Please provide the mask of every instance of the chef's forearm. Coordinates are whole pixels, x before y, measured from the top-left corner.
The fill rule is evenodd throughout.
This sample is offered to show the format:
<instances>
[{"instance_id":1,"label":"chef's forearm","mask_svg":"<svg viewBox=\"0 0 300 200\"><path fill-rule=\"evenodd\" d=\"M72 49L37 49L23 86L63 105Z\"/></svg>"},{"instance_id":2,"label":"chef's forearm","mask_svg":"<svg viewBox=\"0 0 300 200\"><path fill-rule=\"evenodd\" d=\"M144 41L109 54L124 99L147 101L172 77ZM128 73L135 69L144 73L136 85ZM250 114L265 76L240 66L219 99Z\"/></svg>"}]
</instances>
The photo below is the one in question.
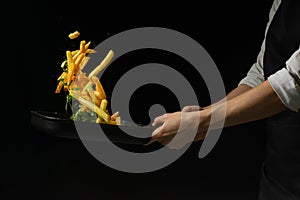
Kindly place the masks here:
<instances>
[{"instance_id":1,"label":"chef's forearm","mask_svg":"<svg viewBox=\"0 0 300 200\"><path fill-rule=\"evenodd\" d=\"M219 104L225 102L223 101L227 101L245 92L251 89L251 87L245 84L242 84L240 85L234 89L229 93L228 92L227 96L215 103L211 105L204 107L202 108L205 109L210 108L211 106Z\"/></svg>"},{"instance_id":2,"label":"chef's forearm","mask_svg":"<svg viewBox=\"0 0 300 200\"><path fill-rule=\"evenodd\" d=\"M280 112L286 109L286 108L272 88L268 81L266 81L261 84L238 95L220 104L217 104L205 110L201 111L201 120L200 129L204 130L208 128L209 124L211 123L212 127L219 128L223 128L218 126L220 123L222 114L225 113L225 120L224 127L232 126L265 118L271 116ZM212 114L216 116L217 120L206 120L211 118ZM226 105L226 108L223 106Z\"/></svg>"}]
</instances>

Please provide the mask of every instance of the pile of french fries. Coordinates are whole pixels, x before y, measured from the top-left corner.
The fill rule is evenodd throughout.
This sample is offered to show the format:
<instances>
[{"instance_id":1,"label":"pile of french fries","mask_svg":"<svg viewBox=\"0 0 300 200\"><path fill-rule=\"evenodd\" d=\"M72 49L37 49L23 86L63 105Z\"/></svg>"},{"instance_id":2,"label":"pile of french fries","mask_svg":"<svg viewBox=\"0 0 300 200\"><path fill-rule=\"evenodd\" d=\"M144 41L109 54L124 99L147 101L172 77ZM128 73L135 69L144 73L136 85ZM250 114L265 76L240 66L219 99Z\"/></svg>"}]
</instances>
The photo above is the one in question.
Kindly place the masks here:
<instances>
[{"instance_id":1,"label":"pile of french fries","mask_svg":"<svg viewBox=\"0 0 300 200\"><path fill-rule=\"evenodd\" d=\"M68 92L69 95L80 103L80 112L86 112L90 111L95 112L97 116L96 123L100 123L120 125L121 119L119 112L117 112L111 115L110 114L107 109L107 105L108 103L105 92L101 83L97 76L110 62L115 54L111 49L106 56L99 65L94 68L88 75L84 72L84 68L90 59L88 55L96 51L90 48L89 48L91 43L84 40L80 40L79 49L71 51L69 50L66 51L66 59L62 62L61 67L63 71L57 80L58 82L55 93L59 93L62 91ZM69 39L76 39L81 34L77 31L69 34Z\"/></svg>"}]
</instances>

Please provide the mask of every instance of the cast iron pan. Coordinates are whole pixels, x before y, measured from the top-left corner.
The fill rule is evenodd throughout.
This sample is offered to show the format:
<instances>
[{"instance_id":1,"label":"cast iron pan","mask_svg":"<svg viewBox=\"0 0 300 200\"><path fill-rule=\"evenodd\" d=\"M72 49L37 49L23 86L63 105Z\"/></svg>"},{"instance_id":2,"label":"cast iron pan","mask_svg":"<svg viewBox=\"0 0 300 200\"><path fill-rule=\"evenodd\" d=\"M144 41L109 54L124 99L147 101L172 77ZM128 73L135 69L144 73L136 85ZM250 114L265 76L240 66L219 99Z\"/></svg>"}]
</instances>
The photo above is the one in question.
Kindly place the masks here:
<instances>
[{"instance_id":1,"label":"cast iron pan","mask_svg":"<svg viewBox=\"0 0 300 200\"><path fill-rule=\"evenodd\" d=\"M34 130L39 132L48 134L53 136L58 137L73 139L78 139L78 140L83 138L89 140L100 140L97 136L99 130L99 126L105 134L108 139L112 142L118 143L135 144L145 144L149 142L151 138L151 135L155 127L138 125L130 122L122 121L121 125L101 124L94 123L90 122L76 122L76 126L74 121L70 119L70 114L45 111L31 111L31 124ZM131 132L141 133L141 137L138 137L127 134ZM78 130L80 130L81 136L78 135Z\"/></svg>"}]
</instances>

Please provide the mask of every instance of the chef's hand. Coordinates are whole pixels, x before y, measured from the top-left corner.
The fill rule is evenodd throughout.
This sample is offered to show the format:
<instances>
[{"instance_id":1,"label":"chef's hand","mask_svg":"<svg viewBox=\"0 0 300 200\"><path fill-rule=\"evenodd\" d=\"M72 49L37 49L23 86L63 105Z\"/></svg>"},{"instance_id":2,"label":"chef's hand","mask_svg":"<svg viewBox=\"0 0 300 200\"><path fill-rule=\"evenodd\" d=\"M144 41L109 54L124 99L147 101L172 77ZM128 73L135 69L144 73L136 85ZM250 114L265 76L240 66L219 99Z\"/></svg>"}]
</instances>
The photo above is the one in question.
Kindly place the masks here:
<instances>
[{"instance_id":1,"label":"chef's hand","mask_svg":"<svg viewBox=\"0 0 300 200\"><path fill-rule=\"evenodd\" d=\"M206 131L198 131L200 116L199 110L202 110L202 108L198 106L188 106L183 108L181 112L167 113L156 118L155 119L152 124L154 126L159 126L153 131L151 141L147 144L150 144L156 141L162 144L167 146L172 149L179 149L183 147L190 142L204 139L205 135L206 135ZM196 137L191 135L193 133L197 133ZM178 134L175 141L172 139ZM178 129L181 124L180 130Z\"/></svg>"},{"instance_id":2,"label":"chef's hand","mask_svg":"<svg viewBox=\"0 0 300 200\"><path fill-rule=\"evenodd\" d=\"M185 106L182 110L182 112L187 112L200 111L206 109L206 107L201 107L196 105L193 105L189 106ZM199 141L204 139L207 133L207 131L198 131L198 132L194 140L195 141Z\"/></svg>"}]
</instances>

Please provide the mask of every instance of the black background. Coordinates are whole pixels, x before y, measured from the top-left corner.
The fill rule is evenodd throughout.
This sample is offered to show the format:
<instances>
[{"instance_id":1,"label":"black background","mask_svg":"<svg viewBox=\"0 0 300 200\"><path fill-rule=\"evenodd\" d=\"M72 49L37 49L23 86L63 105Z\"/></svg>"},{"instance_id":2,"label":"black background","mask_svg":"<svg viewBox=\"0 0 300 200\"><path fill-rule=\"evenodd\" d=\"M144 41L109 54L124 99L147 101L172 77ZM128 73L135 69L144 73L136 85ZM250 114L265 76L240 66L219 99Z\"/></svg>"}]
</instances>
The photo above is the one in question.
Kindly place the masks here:
<instances>
[{"instance_id":1,"label":"black background","mask_svg":"<svg viewBox=\"0 0 300 200\"><path fill-rule=\"evenodd\" d=\"M11 14L3 17L3 48L7 55L2 61L8 61L2 74L5 81L3 98L5 102L3 108L6 114L4 125L9 124L8 128L3 133L3 143L4 161L2 165L4 174L3 187L8 200L20 197L29 197L33 199L216 199L224 198L233 199L256 199L259 183L261 162L264 157L265 132L263 120L224 129L220 139L211 153L203 159L198 159L198 153L201 143L194 143L180 159L163 169L154 172L142 174L131 174L117 171L106 166L94 159L79 141L55 138L34 132L30 124L30 110L64 111L64 95L54 94L56 79L61 72L59 66L66 50L70 45L67 35L75 30L80 31L83 38L97 44L110 36L128 29L147 26L158 26L177 30L195 39L207 50L217 65L223 78L227 92L233 89L244 76L255 61L262 42L270 8L272 2L259 0L245 1L156 1L68 1L28 1L21 3L10 2L5 8L9 9ZM127 57L127 63L133 63L137 60L143 62L161 59L161 63L170 60L158 53L145 54L139 53ZM203 94L203 104L208 103L207 95ZM108 82L104 81L104 85L110 91ZM199 80L199 88L206 88ZM133 110L139 119L138 110ZM175 61L170 63L176 65Z\"/></svg>"}]
</instances>

